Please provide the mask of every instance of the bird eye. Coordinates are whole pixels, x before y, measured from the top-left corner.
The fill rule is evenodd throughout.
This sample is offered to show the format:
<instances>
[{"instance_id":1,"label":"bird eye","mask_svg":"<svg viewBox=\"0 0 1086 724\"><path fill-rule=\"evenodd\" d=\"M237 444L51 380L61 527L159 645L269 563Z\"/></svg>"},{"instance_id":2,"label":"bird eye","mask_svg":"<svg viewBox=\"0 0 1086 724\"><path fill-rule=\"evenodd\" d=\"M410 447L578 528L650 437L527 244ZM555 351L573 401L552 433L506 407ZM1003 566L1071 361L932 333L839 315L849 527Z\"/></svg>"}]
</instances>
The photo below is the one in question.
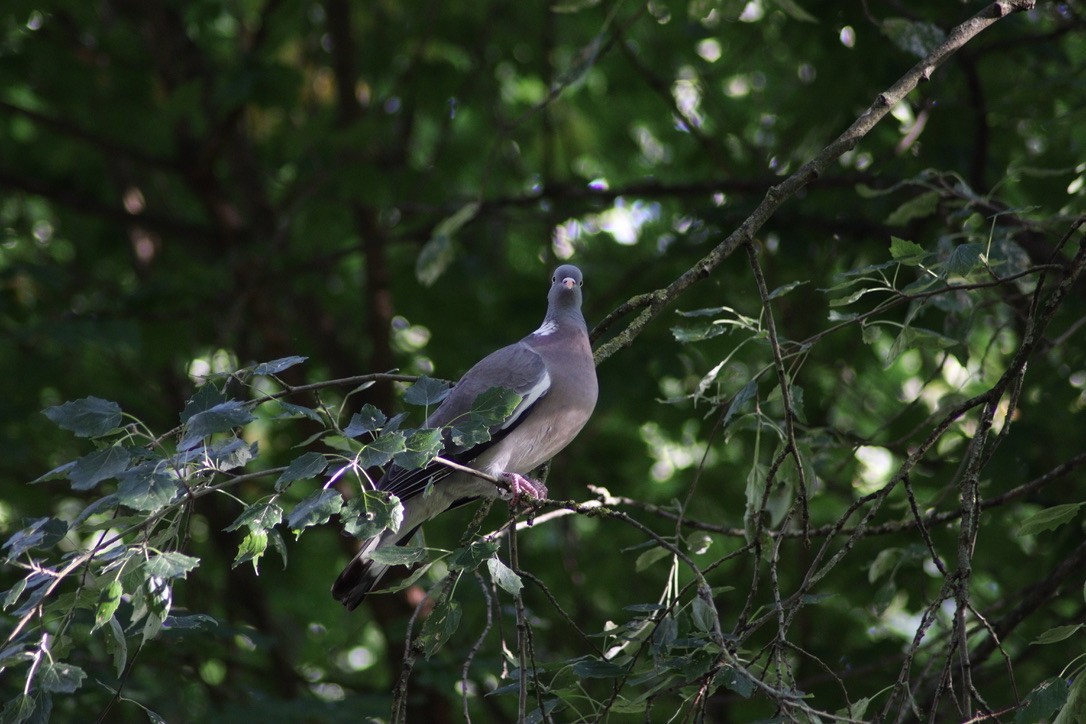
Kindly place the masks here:
<instances>
[{"instance_id":1,"label":"bird eye","mask_svg":"<svg viewBox=\"0 0 1086 724\"><path fill-rule=\"evenodd\" d=\"M579 281L578 284L578 286L583 286L583 281Z\"/></svg>"},{"instance_id":2,"label":"bird eye","mask_svg":"<svg viewBox=\"0 0 1086 724\"><path fill-rule=\"evenodd\" d=\"M556 281L557 277L556 276L552 276L552 283Z\"/></svg>"}]
</instances>

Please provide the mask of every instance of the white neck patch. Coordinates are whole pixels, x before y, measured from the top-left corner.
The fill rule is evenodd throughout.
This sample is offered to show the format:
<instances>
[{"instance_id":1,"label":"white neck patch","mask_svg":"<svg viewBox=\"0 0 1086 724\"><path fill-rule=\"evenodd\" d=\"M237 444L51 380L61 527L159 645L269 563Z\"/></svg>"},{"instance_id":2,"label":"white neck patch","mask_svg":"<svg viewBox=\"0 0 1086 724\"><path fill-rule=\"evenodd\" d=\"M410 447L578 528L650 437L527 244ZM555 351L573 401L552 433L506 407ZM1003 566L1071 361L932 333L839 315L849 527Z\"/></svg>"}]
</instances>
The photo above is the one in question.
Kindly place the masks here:
<instances>
[{"instance_id":1,"label":"white neck patch","mask_svg":"<svg viewBox=\"0 0 1086 724\"><path fill-rule=\"evenodd\" d=\"M533 332L533 336L547 336L558 330L558 325L554 321L548 320L543 323L540 328Z\"/></svg>"}]
</instances>

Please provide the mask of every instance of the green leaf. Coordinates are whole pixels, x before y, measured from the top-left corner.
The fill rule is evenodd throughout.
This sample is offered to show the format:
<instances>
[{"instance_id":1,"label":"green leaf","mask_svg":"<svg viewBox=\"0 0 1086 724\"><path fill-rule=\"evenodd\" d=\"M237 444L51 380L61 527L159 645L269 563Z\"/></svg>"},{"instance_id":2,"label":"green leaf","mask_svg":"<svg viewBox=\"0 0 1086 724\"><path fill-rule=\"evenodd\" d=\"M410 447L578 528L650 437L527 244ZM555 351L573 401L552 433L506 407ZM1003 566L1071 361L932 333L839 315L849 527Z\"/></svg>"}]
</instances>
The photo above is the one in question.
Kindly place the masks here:
<instances>
[{"instance_id":1,"label":"green leaf","mask_svg":"<svg viewBox=\"0 0 1086 724\"><path fill-rule=\"evenodd\" d=\"M886 218L886 224L890 226L903 226L915 219L928 217L935 213L939 204L940 196L937 191L927 191L907 201L900 206Z\"/></svg>"},{"instance_id":2,"label":"green leaf","mask_svg":"<svg viewBox=\"0 0 1086 724\"><path fill-rule=\"evenodd\" d=\"M370 443L366 444L360 452L358 458L358 462L361 467L367 468L385 465L392 459L394 455L405 450L406 442L404 433L396 431L394 432L386 432Z\"/></svg>"},{"instance_id":3,"label":"green leaf","mask_svg":"<svg viewBox=\"0 0 1086 724\"><path fill-rule=\"evenodd\" d=\"M398 531L403 521L404 509L398 498L378 491L363 490L360 495L348 501L339 514L347 533L361 539L368 539L386 530Z\"/></svg>"},{"instance_id":4,"label":"green leaf","mask_svg":"<svg viewBox=\"0 0 1086 724\"><path fill-rule=\"evenodd\" d=\"M892 17L881 21L880 30L900 49L920 58L924 58L928 55L946 40L946 34L940 27L928 22L915 21L900 17Z\"/></svg>"},{"instance_id":5,"label":"green leaf","mask_svg":"<svg viewBox=\"0 0 1086 724\"><path fill-rule=\"evenodd\" d=\"M673 327L671 330L674 337L680 343L687 343L698 342L717 337L726 333L733 328L728 325L719 323L714 321L690 327Z\"/></svg>"},{"instance_id":6,"label":"green leaf","mask_svg":"<svg viewBox=\"0 0 1086 724\"><path fill-rule=\"evenodd\" d=\"M119 678L123 673L127 663L127 643L123 629L120 623L115 617L108 618L108 627L110 635L106 640L106 648L112 656L115 672Z\"/></svg>"},{"instance_id":7,"label":"green leaf","mask_svg":"<svg viewBox=\"0 0 1086 724\"><path fill-rule=\"evenodd\" d=\"M476 413L469 413L465 418L455 423L450 429L450 439L456 450L466 450L479 444L489 441L491 437L490 429L492 425Z\"/></svg>"},{"instance_id":8,"label":"green leaf","mask_svg":"<svg viewBox=\"0 0 1086 724\"><path fill-rule=\"evenodd\" d=\"M686 543L688 548L694 555L701 555L707 552L712 544L713 540L707 533L696 531L687 536Z\"/></svg>"},{"instance_id":9,"label":"green leaf","mask_svg":"<svg viewBox=\"0 0 1086 724\"><path fill-rule=\"evenodd\" d=\"M788 16L794 20L811 23L817 23L817 19L803 8L794 0L767 0L771 5L775 6Z\"/></svg>"},{"instance_id":10,"label":"green leaf","mask_svg":"<svg viewBox=\"0 0 1086 724\"><path fill-rule=\"evenodd\" d=\"M624 676L627 672L627 668L611 661L590 657L588 658L583 658L574 663L572 668L574 673L580 678L618 678Z\"/></svg>"},{"instance_id":11,"label":"green leaf","mask_svg":"<svg viewBox=\"0 0 1086 724\"><path fill-rule=\"evenodd\" d=\"M469 202L436 225L430 238L420 251L415 268L416 277L423 286L431 286L449 266L455 257L455 251L452 241L461 228L475 217L481 207L480 202Z\"/></svg>"},{"instance_id":12,"label":"green leaf","mask_svg":"<svg viewBox=\"0 0 1086 724\"><path fill-rule=\"evenodd\" d=\"M1043 645L1060 642L1070 637L1086 626L1086 624L1074 624L1051 628L1032 641L1030 645Z\"/></svg>"},{"instance_id":13,"label":"green leaf","mask_svg":"<svg viewBox=\"0 0 1086 724\"><path fill-rule=\"evenodd\" d=\"M341 509L343 504L343 498L336 489L322 489L306 497L296 505L289 515L287 521L288 527L297 534L308 527L322 524L328 521L331 515L338 513Z\"/></svg>"},{"instance_id":14,"label":"green leaf","mask_svg":"<svg viewBox=\"0 0 1086 724\"><path fill-rule=\"evenodd\" d=\"M70 470L75 466L78 461L70 461L60 465L46 473L31 481L30 484L36 484L57 479L67 478Z\"/></svg>"},{"instance_id":15,"label":"green leaf","mask_svg":"<svg viewBox=\"0 0 1086 724\"><path fill-rule=\"evenodd\" d=\"M808 284L810 280L803 280L799 281L794 281L784 285L780 286L769 292L768 299L771 300L783 296L792 290L802 285Z\"/></svg>"},{"instance_id":16,"label":"green leaf","mask_svg":"<svg viewBox=\"0 0 1086 724\"><path fill-rule=\"evenodd\" d=\"M304 417L312 420L318 423L324 423L319 413L313 408L286 402L282 400L276 400L276 405L277 403L283 412L275 416L276 419Z\"/></svg>"},{"instance_id":17,"label":"green leaf","mask_svg":"<svg viewBox=\"0 0 1086 724\"><path fill-rule=\"evenodd\" d=\"M899 333L892 344L886 358L885 367L889 368L905 351L912 349L924 351L938 351L950 348L958 344L957 340L927 329L915 327L905 327Z\"/></svg>"},{"instance_id":18,"label":"green leaf","mask_svg":"<svg viewBox=\"0 0 1086 724\"><path fill-rule=\"evenodd\" d=\"M359 412L354 414L348 426L344 430L344 434L352 438L358 437L363 434L375 432L385 425L387 418L383 412L371 404L366 403Z\"/></svg>"},{"instance_id":19,"label":"green leaf","mask_svg":"<svg viewBox=\"0 0 1086 724\"><path fill-rule=\"evenodd\" d=\"M453 552L448 561L449 568L459 570L473 571L486 560L494 557L500 545L497 540L477 540L468 545Z\"/></svg>"},{"instance_id":20,"label":"green leaf","mask_svg":"<svg viewBox=\"0 0 1086 724\"><path fill-rule=\"evenodd\" d=\"M92 396L46 408L43 412L52 422L61 428L69 431L82 438L99 437L112 431L119 426L122 416L122 410L117 403Z\"/></svg>"},{"instance_id":21,"label":"green leaf","mask_svg":"<svg viewBox=\"0 0 1086 724\"><path fill-rule=\"evenodd\" d=\"M523 580L512 569L507 566L497 557L493 557L487 560L487 566L491 577L495 584L510 594L515 596L519 595L523 587Z\"/></svg>"},{"instance_id":22,"label":"green leaf","mask_svg":"<svg viewBox=\"0 0 1086 724\"><path fill-rule=\"evenodd\" d=\"M291 461L276 481L275 488L277 492L282 492L293 482L315 477L324 471L327 466L327 460L322 454L314 452L307 452Z\"/></svg>"},{"instance_id":23,"label":"green leaf","mask_svg":"<svg viewBox=\"0 0 1086 724\"><path fill-rule=\"evenodd\" d=\"M1023 521L1018 531L1018 536L1035 535L1042 532L1057 529L1074 518L1084 503L1073 503L1053 506L1039 511Z\"/></svg>"},{"instance_id":24,"label":"green leaf","mask_svg":"<svg viewBox=\"0 0 1086 724\"><path fill-rule=\"evenodd\" d=\"M183 424L188 422L195 414L209 410L217 405L226 402L226 398L214 384L204 383L187 402L180 416L180 420Z\"/></svg>"},{"instance_id":25,"label":"green leaf","mask_svg":"<svg viewBox=\"0 0 1086 724\"><path fill-rule=\"evenodd\" d=\"M513 390L501 387L493 387L478 395L472 404L471 412L490 425L497 425L507 420L524 398Z\"/></svg>"},{"instance_id":26,"label":"green leaf","mask_svg":"<svg viewBox=\"0 0 1086 724\"><path fill-rule=\"evenodd\" d=\"M369 558L377 563L387 565L410 565L426 559L426 548L414 546L390 546L378 548L367 555Z\"/></svg>"},{"instance_id":27,"label":"green leaf","mask_svg":"<svg viewBox=\"0 0 1086 724\"><path fill-rule=\"evenodd\" d=\"M109 622L113 617L119 606L123 589L122 585L119 580L114 579L101 591L96 612L94 629L97 629Z\"/></svg>"},{"instance_id":28,"label":"green leaf","mask_svg":"<svg viewBox=\"0 0 1086 724\"><path fill-rule=\"evenodd\" d=\"M72 483L72 489L80 491L91 490L100 482L114 477L126 469L131 458L130 450L121 446L115 445L89 454L77 460L67 475Z\"/></svg>"},{"instance_id":29,"label":"green leaf","mask_svg":"<svg viewBox=\"0 0 1086 724\"><path fill-rule=\"evenodd\" d=\"M260 559L266 551L269 537L267 529L253 528L247 534L240 545L236 556L231 567L234 568L248 561L252 561L255 573L259 573L258 564Z\"/></svg>"},{"instance_id":30,"label":"green leaf","mask_svg":"<svg viewBox=\"0 0 1086 724\"><path fill-rule=\"evenodd\" d=\"M419 636L419 640L422 645L424 654L427 659L435 653L448 641L458 628L462 613L459 603L451 599L442 599L435 607L430 616L426 619Z\"/></svg>"},{"instance_id":31,"label":"green leaf","mask_svg":"<svg viewBox=\"0 0 1086 724\"><path fill-rule=\"evenodd\" d=\"M224 530L228 532L237 530L243 526L247 526L252 530L270 529L282 521L283 510L276 502L265 502L263 503L255 503L249 506L228 526Z\"/></svg>"},{"instance_id":32,"label":"green leaf","mask_svg":"<svg viewBox=\"0 0 1086 724\"><path fill-rule=\"evenodd\" d=\"M267 529L268 538L280 556L283 562L283 569L286 570L288 561L288 551L283 537L277 529ZM254 567L255 570L255 562Z\"/></svg>"},{"instance_id":33,"label":"green leaf","mask_svg":"<svg viewBox=\"0 0 1086 724\"><path fill-rule=\"evenodd\" d=\"M691 617L694 624L699 630L707 632L712 630L715 618L712 608L699 594L693 598L691 609Z\"/></svg>"},{"instance_id":34,"label":"green leaf","mask_svg":"<svg viewBox=\"0 0 1086 724\"><path fill-rule=\"evenodd\" d=\"M434 459L442 450L443 444L441 430L424 428L413 431L405 442L405 450L393 456L393 462L400 467L411 470L424 467Z\"/></svg>"},{"instance_id":35,"label":"green leaf","mask_svg":"<svg viewBox=\"0 0 1086 724\"><path fill-rule=\"evenodd\" d=\"M754 684L752 680L744 674L740 673L734 669L729 669L724 670L718 675L725 687L745 698L750 698L754 690Z\"/></svg>"},{"instance_id":36,"label":"green leaf","mask_svg":"<svg viewBox=\"0 0 1086 724\"><path fill-rule=\"evenodd\" d=\"M206 452L211 461L212 466L218 471L226 471L241 467L257 456L258 450L258 442L249 443L240 439L233 439L212 448Z\"/></svg>"},{"instance_id":37,"label":"green leaf","mask_svg":"<svg viewBox=\"0 0 1086 724\"><path fill-rule=\"evenodd\" d=\"M1070 689L1066 681L1059 677L1053 677L1039 683L1024 699L1021 707L1015 714L1015 724L1037 724L1041 722L1051 721L1053 713L1065 705Z\"/></svg>"},{"instance_id":38,"label":"green leaf","mask_svg":"<svg viewBox=\"0 0 1086 724\"><path fill-rule=\"evenodd\" d=\"M892 258L902 263L915 264L927 256L927 252L919 245L911 241L909 241L892 235L891 240L890 251Z\"/></svg>"},{"instance_id":39,"label":"green leaf","mask_svg":"<svg viewBox=\"0 0 1086 724\"><path fill-rule=\"evenodd\" d=\"M134 510L145 512L154 512L171 503L180 491L179 481L168 471L155 466L141 466L125 472L119 478L121 482L116 493L118 502Z\"/></svg>"},{"instance_id":40,"label":"green leaf","mask_svg":"<svg viewBox=\"0 0 1086 724\"><path fill-rule=\"evenodd\" d=\"M735 396L730 403L721 425L723 429L726 429L733 416L741 410L755 395L757 391L757 383L756 379L750 379L744 386Z\"/></svg>"},{"instance_id":41,"label":"green leaf","mask_svg":"<svg viewBox=\"0 0 1086 724\"><path fill-rule=\"evenodd\" d=\"M671 553L666 549L654 546L642 552L638 557L635 563L635 571L640 573L658 561L668 557Z\"/></svg>"},{"instance_id":42,"label":"green leaf","mask_svg":"<svg viewBox=\"0 0 1086 724\"><path fill-rule=\"evenodd\" d=\"M178 449L185 450L191 449L197 445L205 438L213 434L227 432L247 423L254 419L252 414L241 401L229 400L214 406L207 410L193 414L185 424L186 429Z\"/></svg>"},{"instance_id":43,"label":"green leaf","mask_svg":"<svg viewBox=\"0 0 1086 724\"><path fill-rule=\"evenodd\" d=\"M168 552L153 556L146 563L144 567L148 574L163 579L184 578L188 572L199 565L201 559L174 552Z\"/></svg>"},{"instance_id":44,"label":"green leaf","mask_svg":"<svg viewBox=\"0 0 1086 724\"><path fill-rule=\"evenodd\" d=\"M36 697L24 694L20 694L6 702L0 712L0 721L3 724L21 724L24 722L29 721L34 714L37 707ZM47 716L38 715L42 721L47 721Z\"/></svg>"},{"instance_id":45,"label":"green leaf","mask_svg":"<svg viewBox=\"0 0 1086 724\"><path fill-rule=\"evenodd\" d=\"M48 548L55 544L67 535L69 527L66 522L56 518L43 517L33 521L27 526L10 537L3 545L9 559L13 559L34 548Z\"/></svg>"},{"instance_id":46,"label":"green leaf","mask_svg":"<svg viewBox=\"0 0 1086 724\"><path fill-rule=\"evenodd\" d=\"M446 398L451 391L451 387L444 382L423 375L410 387L405 391L403 398L406 403L419 406L431 406L439 403Z\"/></svg>"},{"instance_id":47,"label":"green leaf","mask_svg":"<svg viewBox=\"0 0 1086 724\"><path fill-rule=\"evenodd\" d=\"M37 671L36 682L39 688L50 693L63 693L68 694L73 693L80 688L87 675L80 667L65 663L47 661L43 661Z\"/></svg>"},{"instance_id":48,"label":"green leaf","mask_svg":"<svg viewBox=\"0 0 1086 724\"><path fill-rule=\"evenodd\" d=\"M981 263L981 257L985 250L985 245L977 243L967 243L956 246L951 252L945 263L945 268L948 275L961 276L967 275Z\"/></svg>"},{"instance_id":49,"label":"green leaf","mask_svg":"<svg viewBox=\"0 0 1086 724\"><path fill-rule=\"evenodd\" d=\"M1086 719L1086 677L1080 668L1071 685L1067 701L1063 705L1052 724L1082 724Z\"/></svg>"},{"instance_id":50,"label":"green leaf","mask_svg":"<svg viewBox=\"0 0 1086 724\"><path fill-rule=\"evenodd\" d=\"M308 357L302 356L289 356L268 362L256 365L253 369L253 376L265 376L277 374L289 368L307 361Z\"/></svg>"},{"instance_id":51,"label":"green leaf","mask_svg":"<svg viewBox=\"0 0 1086 724\"><path fill-rule=\"evenodd\" d=\"M900 548L887 548L880 551L874 560L870 565L868 571L868 579L869 583L874 583L880 578L890 571L894 570L902 558L902 552Z\"/></svg>"}]
</instances>

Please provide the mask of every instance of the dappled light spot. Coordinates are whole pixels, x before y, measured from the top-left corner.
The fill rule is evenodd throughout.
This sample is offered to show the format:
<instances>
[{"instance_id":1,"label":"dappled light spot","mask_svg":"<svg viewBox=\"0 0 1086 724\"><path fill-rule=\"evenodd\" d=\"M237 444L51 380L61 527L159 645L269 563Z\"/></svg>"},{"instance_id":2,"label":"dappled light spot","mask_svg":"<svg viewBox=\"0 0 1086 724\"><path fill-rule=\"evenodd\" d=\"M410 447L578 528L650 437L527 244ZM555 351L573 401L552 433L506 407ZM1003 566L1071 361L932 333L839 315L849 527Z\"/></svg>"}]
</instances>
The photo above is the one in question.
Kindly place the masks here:
<instances>
[{"instance_id":1,"label":"dappled light spot","mask_svg":"<svg viewBox=\"0 0 1086 724\"><path fill-rule=\"evenodd\" d=\"M842 45L848 48L852 48L855 46L856 38L855 30L851 26L847 25L842 27L839 33L839 40Z\"/></svg>"},{"instance_id":2,"label":"dappled light spot","mask_svg":"<svg viewBox=\"0 0 1086 724\"><path fill-rule=\"evenodd\" d=\"M859 446L854 455L860 466L857 479L853 481L853 486L858 493L865 495L869 494L883 487L890 479L893 470L894 460L892 453L885 448L876 446Z\"/></svg>"}]
</instances>

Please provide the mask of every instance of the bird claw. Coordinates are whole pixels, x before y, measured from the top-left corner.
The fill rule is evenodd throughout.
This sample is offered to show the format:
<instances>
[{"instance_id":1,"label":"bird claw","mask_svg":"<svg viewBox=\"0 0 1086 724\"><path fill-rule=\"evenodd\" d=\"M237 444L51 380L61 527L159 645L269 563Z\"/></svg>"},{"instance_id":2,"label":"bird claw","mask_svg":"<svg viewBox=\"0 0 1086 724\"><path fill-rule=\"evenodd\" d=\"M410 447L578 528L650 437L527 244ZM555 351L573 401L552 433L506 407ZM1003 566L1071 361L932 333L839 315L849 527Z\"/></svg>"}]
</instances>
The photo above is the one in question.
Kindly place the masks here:
<instances>
[{"instance_id":1,"label":"bird claw","mask_svg":"<svg viewBox=\"0 0 1086 724\"><path fill-rule=\"evenodd\" d=\"M511 493L510 508L515 509L520 505L522 496L527 499L526 507L530 509L527 521L530 526L532 524L537 501L545 499L548 493L546 486L541 482L531 480L515 473L504 473L500 476L508 485Z\"/></svg>"}]
</instances>

